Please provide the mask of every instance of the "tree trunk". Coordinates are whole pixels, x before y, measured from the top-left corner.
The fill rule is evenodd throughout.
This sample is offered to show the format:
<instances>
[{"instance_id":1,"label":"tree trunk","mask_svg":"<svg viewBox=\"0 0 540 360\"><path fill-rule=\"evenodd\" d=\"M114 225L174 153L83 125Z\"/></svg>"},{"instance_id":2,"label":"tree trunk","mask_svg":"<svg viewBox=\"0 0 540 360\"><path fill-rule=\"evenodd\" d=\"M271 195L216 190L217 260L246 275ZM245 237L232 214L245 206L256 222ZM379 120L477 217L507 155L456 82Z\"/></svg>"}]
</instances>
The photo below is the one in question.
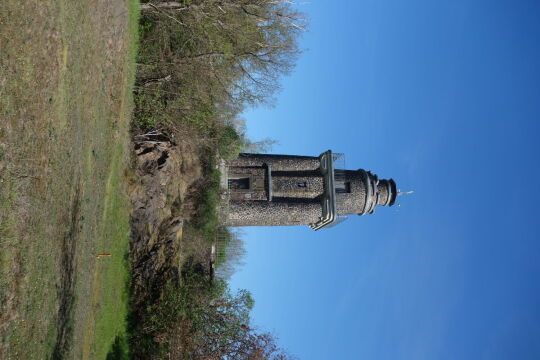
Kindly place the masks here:
<instances>
[{"instance_id":1,"label":"tree trunk","mask_svg":"<svg viewBox=\"0 0 540 360\"><path fill-rule=\"evenodd\" d=\"M167 75L167 76L161 78L157 78L147 79L143 80L141 85L138 86L142 86L147 87L152 85L170 81L172 77L171 75Z\"/></svg>"},{"instance_id":2,"label":"tree trunk","mask_svg":"<svg viewBox=\"0 0 540 360\"><path fill-rule=\"evenodd\" d=\"M166 10L174 10L187 9L187 6L179 2L173 1L169 1L171 2L162 2L155 4L154 4L150 2L141 4L141 11L155 10L156 8Z\"/></svg>"}]
</instances>

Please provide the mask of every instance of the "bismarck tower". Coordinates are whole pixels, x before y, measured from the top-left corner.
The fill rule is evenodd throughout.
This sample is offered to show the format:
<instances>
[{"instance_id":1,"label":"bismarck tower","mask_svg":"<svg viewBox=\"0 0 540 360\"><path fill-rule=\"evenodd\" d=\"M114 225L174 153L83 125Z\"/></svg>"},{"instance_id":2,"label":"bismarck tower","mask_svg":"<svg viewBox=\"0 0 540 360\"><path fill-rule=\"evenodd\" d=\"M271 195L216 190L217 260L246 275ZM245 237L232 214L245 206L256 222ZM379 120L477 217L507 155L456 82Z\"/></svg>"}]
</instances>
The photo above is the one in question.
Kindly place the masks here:
<instances>
[{"instance_id":1,"label":"bismarck tower","mask_svg":"<svg viewBox=\"0 0 540 360\"><path fill-rule=\"evenodd\" d=\"M376 206L392 206L396 200L397 192L394 180L380 179L369 171L363 170L346 170L341 164L344 156L336 154L329 150L323 153L319 157L286 155L250 154L241 154L237 159L226 162L223 171L227 182L222 184L228 189L229 200L226 224L230 226L257 226L308 225L315 230L334 225L351 214L365 215L373 213Z\"/></svg>"}]
</instances>

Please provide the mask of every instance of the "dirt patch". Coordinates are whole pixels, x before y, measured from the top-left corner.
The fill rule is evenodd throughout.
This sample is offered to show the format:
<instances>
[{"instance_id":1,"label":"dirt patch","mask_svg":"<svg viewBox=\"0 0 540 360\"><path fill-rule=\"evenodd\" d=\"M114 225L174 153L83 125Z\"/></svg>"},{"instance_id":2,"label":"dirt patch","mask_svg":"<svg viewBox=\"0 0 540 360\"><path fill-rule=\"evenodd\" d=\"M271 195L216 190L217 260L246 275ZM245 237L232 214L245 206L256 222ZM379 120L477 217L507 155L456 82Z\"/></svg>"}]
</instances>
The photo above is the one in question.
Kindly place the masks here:
<instances>
[{"instance_id":1,"label":"dirt patch","mask_svg":"<svg viewBox=\"0 0 540 360\"><path fill-rule=\"evenodd\" d=\"M199 156L196 147L185 141L174 142L161 135L149 135L139 138L132 144L135 151L136 182L132 184L130 195L133 206L131 218L131 229L132 239L130 252L132 265L132 285L134 302L141 298L141 294L149 291L153 288L159 288L162 284L161 280L178 274L181 263L182 232L183 224L193 216L194 210L193 193L197 191L202 177L202 173Z\"/></svg>"}]
</instances>

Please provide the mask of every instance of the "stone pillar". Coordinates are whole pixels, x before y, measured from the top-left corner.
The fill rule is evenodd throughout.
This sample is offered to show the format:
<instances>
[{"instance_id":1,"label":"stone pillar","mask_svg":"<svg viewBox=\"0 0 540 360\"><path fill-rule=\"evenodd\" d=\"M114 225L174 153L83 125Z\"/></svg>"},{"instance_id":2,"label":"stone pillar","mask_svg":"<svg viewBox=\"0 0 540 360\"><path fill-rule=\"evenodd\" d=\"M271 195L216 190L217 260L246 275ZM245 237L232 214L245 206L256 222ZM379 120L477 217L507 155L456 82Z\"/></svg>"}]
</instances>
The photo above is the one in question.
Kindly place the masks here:
<instances>
[{"instance_id":1,"label":"stone pillar","mask_svg":"<svg viewBox=\"0 0 540 360\"><path fill-rule=\"evenodd\" d=\"M310 171L317 170L320 166L320 162L319 157L287 155L261 154L257 154L241 153L238 158L228 162L228 166L249 167L259 167L265 164L270 165L273 171Z\"/></svg>"},{"instance_id":2,"label":"stone pillar","mask_svg":"<svg viewBox=\"0 0 540 360\"><path fill-rule=\"evenodd\" d=\"M294 225L305 225L316 222L322 216L322 207L320 203L311 201L302 202L292 201L284 199L276 199L276 201L269 202L265 201L254 201L234 202L229 204L227 226L271 226Z\"/></svg>"},{"instance_id":3,"label":"stone pillar","mask_svg":"<svg viewBox=\"0 0 540 360\"><path fill-rule=\"evenodd\" d=\"M349 186L350 193L340 193L336 194L336 206L338 215L359 214L365 206L366 200L366 177L365 172L359 171L345 170L343 173L345 182L349 183L348 188Z\"/></svg>"}]
</instances>

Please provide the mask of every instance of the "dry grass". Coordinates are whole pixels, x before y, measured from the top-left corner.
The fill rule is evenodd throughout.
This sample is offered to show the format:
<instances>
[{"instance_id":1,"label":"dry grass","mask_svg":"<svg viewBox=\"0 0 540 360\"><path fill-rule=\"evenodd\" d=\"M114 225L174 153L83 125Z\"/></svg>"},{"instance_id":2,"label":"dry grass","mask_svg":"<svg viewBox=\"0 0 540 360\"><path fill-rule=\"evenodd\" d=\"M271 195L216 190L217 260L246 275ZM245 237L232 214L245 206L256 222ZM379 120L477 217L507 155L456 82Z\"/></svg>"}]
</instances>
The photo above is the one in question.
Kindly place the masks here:
<instances>
[{"instance_id":1,"label":"dry grass","mask_svg":"<svg viewBox=\"0 0 540 360\"><path fill-rule=\"evenodd\" d=\"M83 2L43 0L4 0L0 5L0 358L26 359L55 358L104 358L116 336L125 331L127 264L125 257L128 243L129 219L125 180L129 116L131 109L130 85L133 77L133 48L134 0L91 0ZM111 258L96 259L97 253L111 253Z\"/></svg>"}]
</instances>

